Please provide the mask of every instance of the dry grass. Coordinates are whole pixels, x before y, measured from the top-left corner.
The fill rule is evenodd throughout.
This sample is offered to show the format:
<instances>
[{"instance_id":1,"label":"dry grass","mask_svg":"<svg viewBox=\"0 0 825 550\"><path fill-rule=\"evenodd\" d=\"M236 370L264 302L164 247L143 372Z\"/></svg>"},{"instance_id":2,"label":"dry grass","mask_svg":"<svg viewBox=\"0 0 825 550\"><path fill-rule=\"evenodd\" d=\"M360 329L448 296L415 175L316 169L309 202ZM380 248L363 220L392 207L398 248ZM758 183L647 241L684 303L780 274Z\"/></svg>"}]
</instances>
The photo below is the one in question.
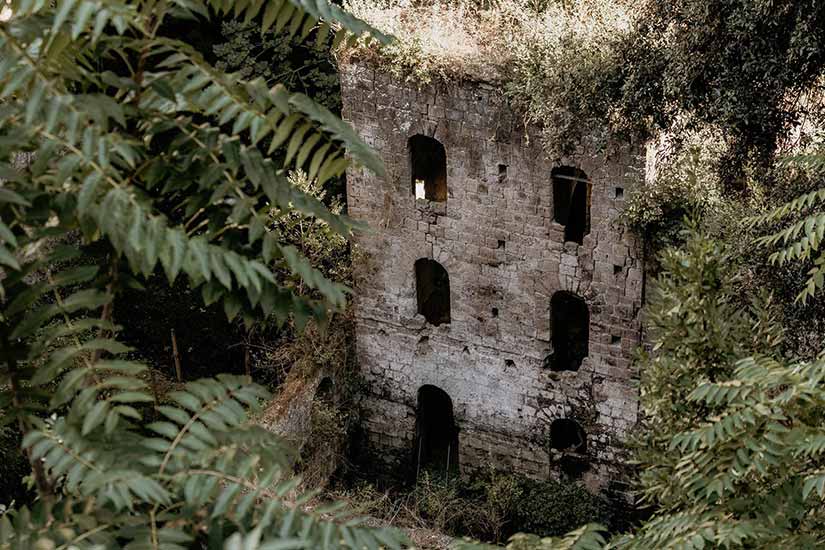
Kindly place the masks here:
<instances>
[{"instance_id":1,"label":"dry grass","mask_svg":"<svg viewBox=\"0 0 825 550\"><path fill-rule=\"evenodd\" d=\"M344 502L360 517L365 517L367 524L376 527L392 527L404 531L415 549L446 550L451 547L454 538L445 533L446 527L422 516L418 496L412 492L391 494L387 491L381 491L369 484L362 484L345 491L328 492L319 497L315 505L325 504L329 501Z\"/></svg>"},{"instance_id":2,"label":"dry grass","mask_svg":"<svg viewBox=\"0 0 825 550\"><path fill-rule=\"evenodd\" d=\"M598 44L608 35L614 36L630 29L633 13L632 5L624 1L600 0L575 0L562 7L558 2L538 13L528 0L497 0L489 7L481 8L478 1L465 0L439 1L424 4L407 0L347 0L345 6L350 12L398 39L393 44L378 50L361 45L342 53L343 59L366 56L384 63L398 76L422 83L440 79L467 78L475 80L495 81L506 79L508 70L533 48L564 47L564 41L572 36Z\"/></svg>"}]
</instances>

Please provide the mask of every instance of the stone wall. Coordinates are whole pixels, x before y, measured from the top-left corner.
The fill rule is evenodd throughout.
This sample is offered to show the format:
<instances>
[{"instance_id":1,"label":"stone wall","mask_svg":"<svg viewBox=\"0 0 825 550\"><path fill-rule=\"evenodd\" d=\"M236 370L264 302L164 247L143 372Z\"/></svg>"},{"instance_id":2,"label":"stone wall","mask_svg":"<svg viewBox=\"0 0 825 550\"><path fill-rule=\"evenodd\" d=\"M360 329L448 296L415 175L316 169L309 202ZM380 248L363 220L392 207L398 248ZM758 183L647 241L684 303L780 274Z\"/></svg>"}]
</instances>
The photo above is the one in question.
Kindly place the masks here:
<instances>
[{"instance_id":1,"label":"stone wall","mask_svg":"<svg viewBox=\"0 0 825 550\"><path fill-rule=\"evenodd\" d=\"M616 222L624 198L643 181L643 160L627 149L610 157L582 151L555 164L546 159L538 139L528 136L495 87L484 83L418 88L400 82L364 63L341 67L344 116L385 161L386 178L353 167L348 174L348 215L368 223L371 229L357 237L355 310L358 360L367 384L364 427L373 458L401 471L415 464L417 392L422 385L435 385L450 395L459 432L459 462L462 473L489 466L521 472L536 478L560 477L565 456L589 465L582 479L595 491L616 479L625 459L622 442L637 421L638 392L630 357L640 341L640 313L643 291L642 243ZM570 291L585 299L590 312L589 353L578 371L553 372L544 361L552 351L550 302L554 292ZM581 168L591 181L590 228L581 245L564 241L564 228L553 220L552 168L563 165ZM417 133L436 138L446 149L448 198L445 203L416 199L411 184L408 139ZM433 327L418 312L414 263L422 257L437 260L449 273L451 322ZM576 420L586 432L587 447L576 452L551 449L549 434L552 421L565 418Z\"/></svg>"}]
</instances>

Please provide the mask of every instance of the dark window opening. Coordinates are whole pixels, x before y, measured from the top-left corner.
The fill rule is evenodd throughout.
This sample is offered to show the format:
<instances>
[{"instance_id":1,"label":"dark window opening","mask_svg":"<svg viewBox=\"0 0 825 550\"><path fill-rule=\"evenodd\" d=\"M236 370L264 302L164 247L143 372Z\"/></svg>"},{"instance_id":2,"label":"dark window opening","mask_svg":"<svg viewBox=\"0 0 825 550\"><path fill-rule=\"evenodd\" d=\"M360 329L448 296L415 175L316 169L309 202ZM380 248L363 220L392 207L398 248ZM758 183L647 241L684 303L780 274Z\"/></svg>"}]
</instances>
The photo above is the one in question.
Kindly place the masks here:
<instances>
[{"instance_id":1,"label":"dark window opening","mask_svg":"<svg viewBox=\"0 0 825 550\"><path fill-rule=\"evenodd\" d=\"M497 318L499 314L499 312L498 308L492 308L492 316L493 318Z\"/></svg>"},{"instance_id":2,"label":"dark window opening","mask_svg":"<svg viewBox=\"0 0 825 550\"><path fill-rule=\"evenodd\" d=\"M612 345L616 345L621 343L621 337L616 335L611 335L611 343Z\"/></svg>"},{"instance_id":3,"label":"dark window opening","mask_svg":"<svg viewBox=\"0 0 825 550\"><path fill-rule=\"evenodd\" d=\"M554 220L565 227L564 240L582 244L584 235L590 233L590 197L591 185L585 173L579 169L565 166L553 169L551 176L553 187Z\"/></svg>"},{"instance_id":4,"label":"dark window opening","mask_svg":"<svg viewBox=\"0 0 825 550\"><path fill-rule=\"evenodd\" d=\"M557 419L553 421L550 427L550 444L553 449L581 454L586 453L586 434L582 427L575 420L566 419Z\"/></svg>"},{"instance_id":5,"label":"dark window opening","mask_svg":"<svg viewBox=\"0 0 825 550\"><path fill-rule=\"evenodd\" d=\"M515 365L515 364L514 360L508 359L506 359L505 362L505 366L508 367L514 367Z\"/></svg>"},{"instance_id":6,"label":"dark window opening","mask_svg":"<svg viewBox=\"0 0 825 550\"><path fill-rule=\"evenodd\" d=\"M553 348L553 353L549 360L551 371L577 371L580 367L584 358L588 356L589 326L589 313L585 300L569 292L559 291L554 294L551 300L551 336Z\"/></svg>"},{"instance_id":7,"label":"dark window opening","mask_svg":"<svg viewBox=\"0 0 825 550\"><path fill-rule=\"evenodd\" d=\"M615 198L618 199L622 199L624 196L624 191L622 187L616 187L615 190Z\"/></svg>"},{"instance_id":8,"label":"dark window opening","mask_svg":"<svg viewBox=\"0 0 825 550\"><path fill-rule=\"evenodd\" d=\"M436 386L424 385L419 389L416 416L415 459L417 472L424 470L447 474L451 472L457 472L459 468L458 445L458 430L454 419L452 402L448 394Z\"/></svg>"},{"instance_id":9,"label":"dark window opening","mask_svg":"<svg viewBox=\"0 0 825 550\"><path fill-rule=\"evenodd\" d=\"M613 267L613 271L614 275L619 275L623 270L623 266L619 265L614 265Z\"/></svg>"},{"instance_id":10,"label":"dark window opening","mask_svg":"<svg viewBox=\"0 0 825 550\"><path fill-rule=\"evenodd\" d=\"M423 258L416 261L415 266L418 312L426 318L427 322L436 326L445 323L450 323L450 296L449 277L446 270L436 261Z\"/></svg>"},{"instance_id":11,"label":"dark window opening","mask_svg":"<svg viewBox=\"0 0 825 550\"><path fill-rule=\"evenodd\" d=\"M419 134L410 138L408 144L410 162L412 191L416 198L423 198L430 201L437 201L442 202L447 200L447 181L446 154L444 146L436 139Z\"/></svg>"},{"instance_id":12,"label":"dark window opening","mask_svg":"<svg viewBox=\"0 0 825 550\"><path fill-rule=\"evenodd\" d=\"M507 243L503 240L498 240L497 243L497 248L500 249L505 248L506 244Z\"/></svg>"},{"instance_id":13,"label":"dark window opening","mask_svg":"<svg viewBox=\"0 0 825 550\"><path fill-rule=\"evenodd\" d=\"M508 166L504 164L498 164L498 178L499 182L503 182L507 177L507 174Z\"/></svg>"}]
</instances>

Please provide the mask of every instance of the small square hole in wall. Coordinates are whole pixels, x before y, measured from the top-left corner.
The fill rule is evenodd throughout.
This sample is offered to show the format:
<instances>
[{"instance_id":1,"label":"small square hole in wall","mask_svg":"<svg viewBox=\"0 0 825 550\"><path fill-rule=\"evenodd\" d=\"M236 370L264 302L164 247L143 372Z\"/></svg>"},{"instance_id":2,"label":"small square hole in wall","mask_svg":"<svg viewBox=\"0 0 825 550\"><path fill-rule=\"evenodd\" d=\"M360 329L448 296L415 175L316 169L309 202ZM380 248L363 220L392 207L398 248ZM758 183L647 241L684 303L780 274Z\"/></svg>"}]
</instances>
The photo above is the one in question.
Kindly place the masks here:
<instances>
[{"instance_id":1,"label":"small square hole in wall","mask_svg":"<svg viewBox=\"0 0 825 550\"><path fill-rule=\"evenodd\" d=\"M622 273L623 269L623 266L621 265L613 265L613 273L614 275L618 275Z\"/></svg>"},{"instance_id":2,"label":"small square hole in wall","mask_svg":"<svg viewBox=\"0 0 825 550\"><path fill-rule=\"evenodd\" d=\"M616 345L621 343L621 337L616 335L611 335L611 345Z\"/></svg>"},{"instance_id":3,"label":"small square hole in wall","mask_svg":"<svg viewBox=\"0 0 825 550\"><path fill-rule=\"evenodd\" d=\"M492 316L493 318L497 318L499 314L499 312L498 308L492 308Z\"/></svg>"},{"instance_id":4,"label":"small square hole in wall","mask_svg":"<svg viewBox=\"0 0 825 550\"><path fill-rule=\"evenodd\" d=\"M624 189L621 187L616 187L615 190L615 198L618 199L623 199L624 195Z\"/></svg>"},{"instance_id":5,"label":"small square hole in wall","mask_svg":"<svg viewBox=\"0 0 825 550\"><path fill-rule=\"evenodd\" d=\"M501 182L505 180L507 176L507 174L508 166L504 164L498 164L498 176L499 182Z\"/></svg>"},{"instance_id":6,"label":"small square hole in wall","mask_svg":"<svg viewBox=\"0 0 825 550\"><path fill-rule=\"evenodd\" d=\"M515 362L514 361L510 359L506 359L505 362L505 366L507 367L511 367L515 366Z\"/></svg>"},{"instance_id":7,"label":"small square hole in wall","mask_svg":"<svg viewBox=\"0 0 825 550\"><path fill-rule=\"evenodd\" d=\"M497 248L500 249L504 248L506 244L507 243L503 240L498 240L497 243Z\"/></svg>"}]
</instances>

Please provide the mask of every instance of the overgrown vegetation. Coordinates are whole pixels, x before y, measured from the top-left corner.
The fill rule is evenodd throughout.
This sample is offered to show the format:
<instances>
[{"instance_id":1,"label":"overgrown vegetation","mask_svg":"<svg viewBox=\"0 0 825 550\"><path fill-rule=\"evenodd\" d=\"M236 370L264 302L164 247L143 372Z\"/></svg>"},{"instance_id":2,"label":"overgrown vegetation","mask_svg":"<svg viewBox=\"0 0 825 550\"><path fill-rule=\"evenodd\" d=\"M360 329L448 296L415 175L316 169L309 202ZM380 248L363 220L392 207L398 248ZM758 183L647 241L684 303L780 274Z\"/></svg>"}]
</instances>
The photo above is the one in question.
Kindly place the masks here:
<instances>
[{"instance_id":1,"label":"overgrown vegetation","mask_svg":"<svg viewBox=\"0 0 825 550\"><path fill-rule=\"evenodd\" d=\"M538 482L498 472L447 481L424 474L410 491L388 494L367 485L337 494L387 524L428 527L522 549L603 548L630 548L813 548L825 545L822 358L825 217L822 204L825 47L825 3L815 1L609 0L387 3L349 0L349 10L400 40L376 49L387 37L331 4L295 0L241 3L12 0L0 21L0 422L3 493L0 547L294 548L402 546L405 539L393 530L367 528L333 506L307 512L303 487L324 487L346 450L353 413L352 332L344 309L351 277L348 238L354 229L335 192L348 156L380 173L377 157L335 115L340 99L330 52L379 61L398 78L423 84L480 78L496 82L528 125L539 127L547 154L555 159L583 144L608 151L617 143L656 139L660 155L654 178L628 200L623 222L646 237L657 276L647 305L652 348L638 357L644 416L635 446L640 471L637 488L652 518L621 534L613 508L576 483ZM273 389L293 374L331 380L312 402L309 435L298 458L286 451L283 441L249 421L270 393L239 375L191 381L219 370L250 374ZM217 44L187 44L173 33L193 20L222 28ZM174 380L171 341L174 327L182 350L185 384ZM348 32L362 37L357 48L337 48ZM296 461L308 477L302 487L292 473Z\"/></svg>"},{"instance_id":2,"label":"overgrown vegetation","mask_svg":"<svg viewBox=\"0 0 825 550\"><path fill-rule=\"evenodd\" d=\"M598 522L612 527L618 524L612 506L602 497L593 495L581 484L560 482L552 480L536 481L517 474L491 471L477 472L470 476L449 479L424 471L408 490L380 491L370 483L362 483L337 494L367 514L403 528L427 528L458 537L466 537L501 543L518 533L530 532L542 537L563 535L587 523Z\"/></svg>"},{"instance_id":3,"label":"overgrown vegetation","mask_svg":"<svg viewBox=\"0 0 825 550\"><path fill-rule=\"evenodd\" d=\"M259 26L254 23L234 19L221 22L221 36L224 40L213 45L213 52L218 60L215 65L218 70L236 74L245 79L262 78L269 86L280 82L289 89L302 92L333 112L340 112L340 87L328 44L316 44L298 37L285 34L267 33L261 34ZM314 37L323 41L325 36ZM331 43L332 35L326 35Z\"/></svg>"},{"instance_id":4,"label":"overgrown vegetation","mask_svg":"<svg viewBox=\"0 0 825 550\"><path fill-rule=\"evenodd\" d=\"M128 359L129 348L118 341L112 308L125 280L137 284L160 272L171 286L180 277L199 290L205 304L221 303L228 319L240 318L250 327L259 317L272 315L280 324L291 318L300 331L311 318L322 322L345 304L346 289L313 267L299 249L286 243L271 217L275 208L279 219L297 213L320 220L345 238L353 226L287 177L287 168L306 168L308 180L322 183L341 174L347 165L343 152L379 172L382 165L345 124L310 98L258 80L243 80L215 69L186 43L162 33L166 17L196 18L231 12L250 20L261 12L260 28L304 36L314 28L325 34L336 24L339 36L373 31L333 5L312 3L179 4L80 0L45 2L12 1L0 27L0 177L0 261L4 271L0 287L0 403L2 424L20 428L38 497L31 505L16 505L0 519L0 544L4 547L147 548L288 546L292 548L401 546L403 539L394 530L365 528L335 507L306 513L284 442L247 418L269 394L245 377L223 375L186 384L158 403L148 390L144 365ZM269 159L255 146L270 135L268 152L283 147L283 164ZM105 251L102 266L84 258L92 248ZM144 425L147 413L158 420Z\"/></svg>"},{"instance_id":5,"label":"overgrown vegetation","mask_svg":"<svg viewBox=\"0 0 825 550\"><path fill-rule=\"evenodd\" d=\"M491 3L467 1L429 2L412 6L404 2L377 3L366 0L353 0L347 5L363 18L399 37L398 44L377 53L363 49L354 54L376 58L394 73L420 83L461 78L495 78L501 82L513 104L522 112L527 123L539 125L548 154L554 158L571 151L585 140L600 148L627 141L641 143L664 132L672 142L690 141L697 134L716 133L716 146L722 149L715 172L726 190L746 190L755 182L775 186L771 171L776 155L807 145L813 128L821 128L825 118L822 90L825 59L825 8L820 1L756 1L717 2L702 0L625 2L621 0L577 0L570 2L503 0Z\"/></svg>"},{"instance_id":6,"label":"overgrown vegetation","mask_svg":"<svg viewBox=\"0 0 825 550\"><path fill-rule=\"evenodd\" d=\"M825 432L820 413L825 395L820 388L825 366L820 359L809 363L789 361L779 353L784 331L766 294L742 298L735 274L737 266L725 245L693 227L683 247L667 249L661 257L661 270L648 307L653 351L641 359L643 423L642 439L637 444L643 501L654 506L653 517L631 533L620 537L615 543L620 548L781 547L810 548L822 544L823 481L820 470Z\"/></svg>"}]
</instances>

